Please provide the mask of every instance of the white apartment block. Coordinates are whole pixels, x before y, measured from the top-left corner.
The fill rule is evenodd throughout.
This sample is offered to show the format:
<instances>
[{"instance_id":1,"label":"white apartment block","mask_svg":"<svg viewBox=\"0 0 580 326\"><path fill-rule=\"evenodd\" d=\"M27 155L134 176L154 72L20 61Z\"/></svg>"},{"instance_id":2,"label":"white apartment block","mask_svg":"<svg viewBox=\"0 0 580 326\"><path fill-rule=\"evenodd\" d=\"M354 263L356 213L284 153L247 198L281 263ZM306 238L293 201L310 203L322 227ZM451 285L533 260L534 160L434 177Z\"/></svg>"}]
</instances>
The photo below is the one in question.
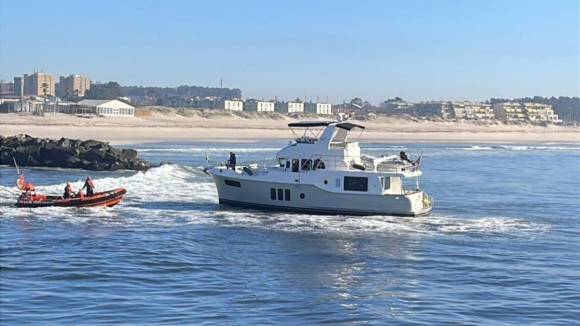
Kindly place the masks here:
<instances>
[{"instance_id":1,"label":"white apartment block","mask_svg":"<svg viewBox=\"0 0 580 326\"><path fill-rule=\"evenodd\" d=\"M493 105L493 109L496 117L499 118L504 118L507 120L517 121L521 120L525 120L526 117L520 104L512 102L506 102L502 103L497 103Z\"/></svg>"},{"instance_id":2,"label":"white apartment block","mask_svg":"<svg viewBox=\"0 0 580 326\"><path fill-rule=\"evenodd\" d=\"M287 113L304 112L304 103L300 102L276 102L275 107L275 111L278 112L283 113Z\"/></svg>"},{"instance_id":3,"label":"white apartment block","mask_svg":"<svg viewBox=\"0 0 580 326\"><path fill-rule=\"evenodd\" d=\"M307 103L304 103L304 111L314 113L318 115L331 115L332 113L332 108L330 103L316 103L311 102Z\"/></svg>"},{"instance_id":4,"label":"white apartment block","mask_svg":"<svg viewBox=\"0 0 580 326\"><path fill-rule=\"evenodd\" d=\"M475 102L453 102L452 106L454 113L455 118L460 119L491 119L495 118L494 110L492 108L490 104L481 103Z\"/></svg>"},{"instance_id":5,"label":"white apartment block","mask_svg":"<svg viewBox=\"0 0 580 326\"><path fill-rule=\"evenodd\" d=\"M218 108L217 106L216 108L234 111L243 111L243 108L244 102L240 100L222 100L217 102L219 102Z\"/></svg>"},{"instance_id":6,"label":"white apartment block","mask_svg":"<svg viewBox=\"0 0 580 326\"><path fill-rule=\"evenodd\" d=\"M275 102L265 101L248 100L244 102L243 106L243 110L246 111L267 112L274 112L275 110Z\"/></svg>"},{"instance_id":7,"label":"white apartment block","mask_svg":"<svg viewBox=\"0 0 580 326\"><path fill-rule=\"evenodd\" d=\"M542 104L536 103L522 103L523 110L527 115L529 120L534 121L543 121L555 123L559 123L563 121L559 118L557 114L555 114L551 105Z\"/></svg>"}]
</instances>

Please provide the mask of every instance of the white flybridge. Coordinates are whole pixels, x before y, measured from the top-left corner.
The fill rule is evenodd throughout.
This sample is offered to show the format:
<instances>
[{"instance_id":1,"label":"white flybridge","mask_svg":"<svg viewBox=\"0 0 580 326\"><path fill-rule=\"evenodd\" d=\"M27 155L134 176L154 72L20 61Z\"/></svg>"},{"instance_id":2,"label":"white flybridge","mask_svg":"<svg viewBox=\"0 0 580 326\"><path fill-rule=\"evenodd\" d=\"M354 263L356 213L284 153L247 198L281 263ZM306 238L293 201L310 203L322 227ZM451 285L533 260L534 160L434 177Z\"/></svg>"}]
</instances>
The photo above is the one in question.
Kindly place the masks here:
<instances>
[{"instance_id":1,"label":"white flybridge","mask_svg":"<svg viewBox=\"0 0 580 326\"><path fill-rule=\"evenodd\" d=\"M419 189L418 178L411 189L405 189L403 180L407 178L417 178L423 173L419 170L419 160L412 162L404 154L378 157L362 155L358 142L347 141L350 132L357 128L364 129L363 126L344 121L340 115L337 121L307 121L288 124L296 138L276 154L278 165L260 168L256 163L246 166L236 166L233 170L230 165L224 164L206 167L206 172L212 176L217 188L220 204L234 206L262 209L299 212L309 214L347 215L381 215L414 216L428 215L432 208L432 203L425 192ZM300 137L293 128L303 129L304 133Z\"/></svg>"}]
</instances>

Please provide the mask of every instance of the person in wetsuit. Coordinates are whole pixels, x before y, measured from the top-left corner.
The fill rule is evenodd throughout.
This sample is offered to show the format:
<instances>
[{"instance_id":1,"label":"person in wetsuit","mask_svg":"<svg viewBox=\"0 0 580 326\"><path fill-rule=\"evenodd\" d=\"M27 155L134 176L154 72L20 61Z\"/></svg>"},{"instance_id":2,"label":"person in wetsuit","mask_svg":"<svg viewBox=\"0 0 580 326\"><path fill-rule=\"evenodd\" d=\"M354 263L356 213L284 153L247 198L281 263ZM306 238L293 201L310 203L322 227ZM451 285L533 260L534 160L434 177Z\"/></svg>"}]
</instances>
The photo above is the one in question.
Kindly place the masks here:
<instances>
[{"instance_id":1,"label":"person in wetsuit","mask_svg":"<svg viewBox=\"0 0 580 326\"><path fill-rule=\"evenodd\" d=\"M89 176L88 176L84 184L82 189L84 190L86 187L86 192L87 196L93 196L94 194L94 185L91 177Z\"/></svg>"}]
</instances>

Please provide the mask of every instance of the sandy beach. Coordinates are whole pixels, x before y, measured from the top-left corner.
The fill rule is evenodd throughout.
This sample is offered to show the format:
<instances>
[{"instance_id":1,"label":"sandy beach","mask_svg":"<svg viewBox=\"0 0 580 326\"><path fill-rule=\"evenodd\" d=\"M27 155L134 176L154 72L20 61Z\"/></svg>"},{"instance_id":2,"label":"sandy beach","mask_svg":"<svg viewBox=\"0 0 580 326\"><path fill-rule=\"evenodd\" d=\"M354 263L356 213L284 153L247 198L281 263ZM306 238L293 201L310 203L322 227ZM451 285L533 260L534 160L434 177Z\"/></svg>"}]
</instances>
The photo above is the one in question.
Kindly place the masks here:
<instances>
[{"instance_id":1,"label":"sandy beach","mask_svg":"<svg viewBox=\"0 0 580 326\"><path fill-rule=\"evenodd\" d=\"M61 114L47 114L43 117L16 113L0 114L0 134L6 136L24 133L35 137L58 138L63 137L85 139L95 139L117 143L176 141L251 141L292 139L293 135L288 127L288 123L303 120L320 120L329 119L306 114L301 117L292 118L278 114L241 113L188 111L168 109L148 111L149 116L135 117L84 118ZM360 137L360 141L405 142L567 142L580 142L580 128L576 126L534 126L525 124L517 125L509 125L498 122L487 123L466 121L460 122L437 121L415 118L394 118L381 117L373 119L355 119L350 121L367 127L362 133L355 131L351 137Z\"/></svg>"}]
</instances>

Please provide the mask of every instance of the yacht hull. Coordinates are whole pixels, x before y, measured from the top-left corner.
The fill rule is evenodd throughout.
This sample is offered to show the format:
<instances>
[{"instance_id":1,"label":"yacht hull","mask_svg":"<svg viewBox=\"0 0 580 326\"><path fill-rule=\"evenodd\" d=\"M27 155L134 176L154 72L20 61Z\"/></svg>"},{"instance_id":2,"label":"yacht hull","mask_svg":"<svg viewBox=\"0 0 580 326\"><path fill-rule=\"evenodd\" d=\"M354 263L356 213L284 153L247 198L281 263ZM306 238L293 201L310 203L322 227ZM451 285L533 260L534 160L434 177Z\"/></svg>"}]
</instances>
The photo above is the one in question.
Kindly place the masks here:
<instances>
[{"instance_id":1,"label":"yacht hull","mask_svg":"<svg viewBox=\"0 0 580 326\"><path fill-rule=\"evenodd\" d=\"M334 215L380 215L403 216L424 216L430 214L431 206L423 205L423 191L412 194L402 195L376 195L349 193L339 193L327 191L311 184L271 182L252 178L237 178L231 175L225 176L221 174L211 174L218 189L219 203L223 205L263 210L283 211L307 214Z\"/></svg>"}]
</instances>

